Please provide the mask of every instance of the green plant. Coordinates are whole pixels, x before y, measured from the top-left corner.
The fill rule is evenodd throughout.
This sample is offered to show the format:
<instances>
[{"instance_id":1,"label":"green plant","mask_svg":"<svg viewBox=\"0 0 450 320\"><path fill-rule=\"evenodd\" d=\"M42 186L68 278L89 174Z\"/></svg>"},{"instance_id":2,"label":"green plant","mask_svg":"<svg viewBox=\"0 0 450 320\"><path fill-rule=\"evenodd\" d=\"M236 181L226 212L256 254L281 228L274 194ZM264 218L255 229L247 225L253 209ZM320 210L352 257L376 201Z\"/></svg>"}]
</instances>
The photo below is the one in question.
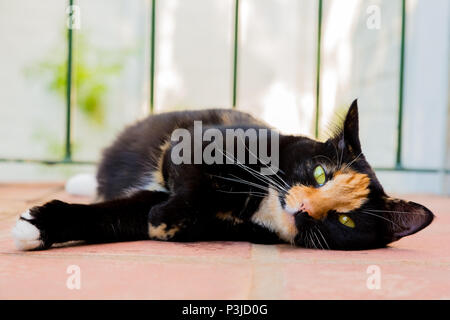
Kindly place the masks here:
<instances>
[{"instance_id":1,"label":"green plant","mask_svg":"<svg viewBox=\"0 0 450 320\"><path fill-rule=\"evenodd\" d=\"M101 49L94 46L89 42L85 32L84 34L78 34L74 39L73 78L72 80L76 96L76 107L90 120L96 124L102 125L105 117L105 111L106 99L109 88L109 82L123 70L123 65L126 55L131 51L121 49L114 51ZM67 77L67 61L66 54L59 49L51 51L43 60L37 62L31 67L26 70L27 75L37 76L43 78L49 91L53 92L62 98L66 97Z\"/></svg>"},{"instance_id":2,"label":"green plant","mask_svg":"<svg viewBox=\"0 0 450 320\"><path fill-rule=\"evenodd\" d=\"M91 124L97 126L103 126L105 122L105 116L108 93L110 89L111 81L122 72L125 59L132 51L131 49L108 50L99 48L92 44L87 35L87 31L82 31L85 33L77 33L74 37L73 64L72 85L76 99L76 103L72 107L80 111ZM27 77L36 78L42 81L47 89L62 99L61 107L66 107L65 103L67 86L67 52L61 46L55 47L48 52L45 57L37 61L30 66L25 68L24 72ZM34 135L36 139L47 143L47 149L49 154L60 154L59 150L63 150L63 141L58 148L56 139L48 139L45 128L41 128ZM64 44L64 38L59 42Z\"/></svg>"}]
</instances>

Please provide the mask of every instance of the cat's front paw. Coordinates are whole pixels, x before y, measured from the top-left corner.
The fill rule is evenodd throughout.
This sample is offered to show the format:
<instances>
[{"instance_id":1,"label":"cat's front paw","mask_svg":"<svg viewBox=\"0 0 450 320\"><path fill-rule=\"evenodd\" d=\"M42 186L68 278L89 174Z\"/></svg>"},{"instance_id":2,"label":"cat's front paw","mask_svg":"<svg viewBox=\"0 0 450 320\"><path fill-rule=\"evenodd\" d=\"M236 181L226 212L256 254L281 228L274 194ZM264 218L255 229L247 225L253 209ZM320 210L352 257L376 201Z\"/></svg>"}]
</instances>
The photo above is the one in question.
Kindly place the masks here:
<instances>
[{"instance_id":1,"label":"cat's front paw","mask_svg":"<svg viewBox=\"0 0 450 320\"><path fill-rule=\"evenodd\" d=\"M45 249L51 246L53 242L52 239L52 234L55 230L52 230L53 218L66 204L63 202L55 200L41 206L34 207L22 213L12 230L12 235L17 249L22 250L30 250Z\"/></svg>"},{"instance_id":2,"label":"cat's front paw","mask_svg":"<svg viewBox=\"0 0 450 320\"><path fill-rule=\"evenodd\" d=\"M12 230L12 234L16 248L20 250L30 250L42 248L44 245L43 241L41 238L41 234L39 230L32 222L34 218L30 215L30 209L21 214L21 216Z\"/></svg>"}]
</instances>

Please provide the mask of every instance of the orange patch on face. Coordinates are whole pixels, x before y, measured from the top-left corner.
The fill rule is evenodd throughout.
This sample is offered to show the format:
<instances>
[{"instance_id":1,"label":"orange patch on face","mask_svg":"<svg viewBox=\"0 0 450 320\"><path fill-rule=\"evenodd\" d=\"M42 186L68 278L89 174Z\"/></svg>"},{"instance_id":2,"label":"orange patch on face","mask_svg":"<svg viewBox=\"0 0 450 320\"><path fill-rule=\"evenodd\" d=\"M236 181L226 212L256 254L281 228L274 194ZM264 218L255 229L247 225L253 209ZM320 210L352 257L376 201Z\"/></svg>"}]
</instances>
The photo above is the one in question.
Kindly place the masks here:
<instances>
[{"instance_id":1,"label":"orange patch on face","mask_svg":"<svg viewBox=\"0 0 450 320\"><path fill-rule=\"evenodd\" d=\"M370 182L370 178L366 174L358 173L350 169L344 171L340 170L335 173L332 179L326 182L322 187L318 188L307 186L298 185L294 186L289 190L285 200L288 207L295 210L304 210L312 217L316 219L321 219L325 218L327 213L332 210L343 213L355 210L361 207L366 200L369 193L368 187Z\"/></svg>"}]
</instances>

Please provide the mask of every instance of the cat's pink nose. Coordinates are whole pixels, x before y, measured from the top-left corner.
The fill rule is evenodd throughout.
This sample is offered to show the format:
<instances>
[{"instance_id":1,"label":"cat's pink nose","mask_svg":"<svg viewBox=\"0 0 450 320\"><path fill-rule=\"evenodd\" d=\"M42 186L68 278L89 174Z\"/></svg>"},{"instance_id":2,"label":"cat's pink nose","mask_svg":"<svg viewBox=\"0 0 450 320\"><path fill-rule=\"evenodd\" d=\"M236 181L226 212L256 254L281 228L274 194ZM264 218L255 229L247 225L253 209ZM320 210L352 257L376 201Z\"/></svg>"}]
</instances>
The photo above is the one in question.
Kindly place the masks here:
<instances>
[{"instance_id":1,"label":"cat's pink nose","mask_svg":"<svg viewBox=\"0 0 450 320\"><path fill-rule=\"evenodd\" d=\"M301 204L298 211L308 213L309 215L308 210L304 203L301 203Z\"/></svg>"},{"instance_id":2,"label":"cat's pink nose","mask_svg":"<svg viewBox=\"0 0 450 320\"><path fill-rule=\"evenodd\" d=\"M317 220L321 219L322 218L321 213L314 209L314 207L309 200L305 198L299 205L298 202L295 206L291 206L287 204L286 205L284 209L285 209L288 214L294 215L298 213L304 213L313 218Z\"/></svg>"},{"instance_id":3,"label":"cat's pink nose","mask_svg":"<svg viewBox=\"0 0 450 320\"><path fill-rule=\"evenodd\" d=\"M301 205L301 210L299 211L302 211L309 215L311 217L315 219L320 219L320 216L316 214L316 213L314 209L308 200L309 199L304 199L303 203Z\"/></svg>"}]
</instances>

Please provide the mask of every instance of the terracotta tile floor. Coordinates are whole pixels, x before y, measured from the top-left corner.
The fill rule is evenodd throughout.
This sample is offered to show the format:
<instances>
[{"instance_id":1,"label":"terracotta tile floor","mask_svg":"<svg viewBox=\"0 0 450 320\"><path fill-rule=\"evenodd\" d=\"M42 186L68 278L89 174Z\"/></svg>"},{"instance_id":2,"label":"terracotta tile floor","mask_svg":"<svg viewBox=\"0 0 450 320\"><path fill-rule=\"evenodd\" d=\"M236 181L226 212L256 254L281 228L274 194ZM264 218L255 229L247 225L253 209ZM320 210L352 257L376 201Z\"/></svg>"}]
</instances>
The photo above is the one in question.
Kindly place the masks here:
<instances>
[{"instance_id":1,"label":"terracotta tile floor","mask_svg":"<svg viewBox=\"0 0 450 320\"><path fill-rule=\"evenodd\" d=\"M437 216L435 222L423 232L395 243L390 248L375 250L351 252L309 250L291 247L287 245L268 246L231 242L193 243L188 244L147 241L94 245L81 245L34 252L20 252L15 249L10 235L10 231L20 213L29 207L56 198L71 202L88 202L89 199L72 197L64 193L62 184L49 183L45 184L0 184L0 299L421 299L450 299L450 198L416 195L405 198L427 205ZM367 272L373 264L380 271L379 288L369 289L367 283L372 274ZM74 265L80 268L80 289L69 289L67 283L73 283L73 274L68 273L68 268Z\"/></svg>"}]
</instances>

